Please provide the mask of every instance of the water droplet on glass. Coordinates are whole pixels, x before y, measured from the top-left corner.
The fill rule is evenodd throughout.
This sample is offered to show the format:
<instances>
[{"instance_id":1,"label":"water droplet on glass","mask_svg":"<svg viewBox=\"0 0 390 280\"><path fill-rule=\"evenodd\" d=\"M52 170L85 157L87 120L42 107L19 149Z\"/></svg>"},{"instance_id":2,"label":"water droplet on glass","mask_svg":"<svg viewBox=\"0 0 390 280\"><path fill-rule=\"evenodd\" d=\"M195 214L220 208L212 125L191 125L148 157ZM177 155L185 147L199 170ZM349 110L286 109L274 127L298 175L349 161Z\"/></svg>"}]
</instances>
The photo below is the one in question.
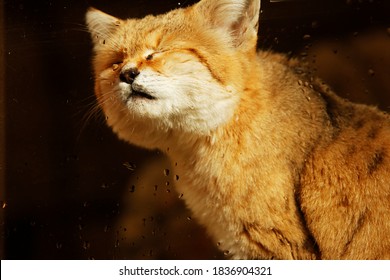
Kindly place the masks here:
<instances>
[{"instance_id":1,"label":"water droplet on glass","mask_svg":"<svg viewBox=\"0 0 390 280\"><path fill-rule=\"evenodd\" d=\"M115 244L115 248L118 248L120 245L120 241L118 240L116 240Z\"/></svg>"},{"instance_id":2,"label":"water droplet on glass","mask_svg":"<svg viewBox=\"0 0 390 280\"><path fill-rule=\"evenodd\" d=\"M183 194L181 194L177 197L180 199L185 195Z\"/></svg>"},{"instance_id":3,"label":"water droplet on glass","mask_svg":"<svg viewBox=\"0 0 390 280\"><path fill-rule=\"evenodd\" d=\"M192 219L189 215L187 218L188 221L191 221Z\"/></svg>"},{"instance_id":4,"label":"water droplet on glass","mask_svg":"<svg viewBox=\"0 0 390 280\"><path fill-rule=\"evenodd\" d=\"M90 243L86 241L84 241L82 247L85 251L86 250L90 249Z\"/></svg>"},{"instance_id":5,"label":"water droplet on glass","mask_svg":"<svg viewBox=\"0 0 390 280\"><path fill-rule=\"evenodd\" d=\"M135 187L136 189L135 185L131 185L133 186L129 187L129 191L130 193L134 193L135 191Z\"/></svg>"},{"instance_id":6,"label":"water droplet on glass","mask_svg":"<svg viewBox=\"0 0 390 280\"><path fill-rule=\"evenodd\" d=\"M169 169L165 169L164 171L164 175L167 176L169 176L170 172L170 170Z\"/></svg>"},{"instance_id":7,"label":"water droplet on glass","mask_svg":"<svg viewBox=\"0 0 390 280\"><path fill-rule=\"evenodd\" d=\"M4 201L1 202L2 208L3 209L4 209L9 205Z\"/></svg>"},{"instance_id":8,"label":"water droplet on glass","mask_svg":"<svg viewBox=\"0 0 390 280\"><path fill-rule=\"evenodd\" d=\"M110 231L110 229L111 229L109 225L106 225L104 228L104 232L106 233Z\"/></svg>"},{"instance_id":9,"label":"water droplet on glass","mask_svg":"<svg viewBox=\"0 0 390 280\"><path fill-rule=\"evenodd\" d=\"M317 21L312 21L311 26L314 30L315 29L319 27L319 22Z\"/></svg>"},{"instance_id":10,"label":"water droplet on glass","mask_svg":"<svg viewBox=\"0 0 390 280\"><path fill-rule=\"evenodd\" d=\"M307 34L306 33L303 37L304 40L308 40L311 39L311 35Z\"/></svg>"},{"instance_id":11,"label":"water droplet on glass","mask_svg":"<svg viewBox=\"0 0 390 280\"><path fill-rule=\"evenodd\" d=\"M62 243L58 242L56 244L56 248L60 250L61 248L62 250L62 245L63 247Z\"/></svg>"},{"instance_id":12,"label":"water droplet on glass","mask_svg":"<svg viewBox=\"0 0 390 280\"><path fill-rule=\"evenodd\" d=\"M122 166L125 166L128 170L133 171L136 169L136 165L134 163L126 162L122 164L124 165Z\"/></svg>"},{"instance_id":13,"label":"water droplet on glass","mask_svg":"<svg viewBox=\"0 0 390 280\"><path fill-rule=\"evenodd\" d=\"M227 250L223 252L225 256L229 255L231 253Z\"/></svg>"},{"instance_id":14,"label":"water droplet on glass","mask_svg":"<svg viewBox=\"0 0 390 280\"><path fill-rule=\"evenodd\" d=\"M375 71L373 69L369 69L368 72L368 73L370 76L374 76L375 75Z\"/></svg>"},{"instance_id":15,"label":"water droplet on glass","mask_svg":"<svg viewBox=\"0 0 390 280\"><path fill-rule=\"evenodd\" d=\"M108 185L104 183L104 184L101 185L102 190L103 189L106 189L110 187Z\"/></svg>"},{"instance_id":16,"label":"water droplet on glass","mask_svg":"<svg viewBox=\"0 0 390 280\"><path fill-rule=\"evenodd\" d=\"M175 178L177 182L179 179L179 175L176 175Z\"/></svg>"}]
</instances>

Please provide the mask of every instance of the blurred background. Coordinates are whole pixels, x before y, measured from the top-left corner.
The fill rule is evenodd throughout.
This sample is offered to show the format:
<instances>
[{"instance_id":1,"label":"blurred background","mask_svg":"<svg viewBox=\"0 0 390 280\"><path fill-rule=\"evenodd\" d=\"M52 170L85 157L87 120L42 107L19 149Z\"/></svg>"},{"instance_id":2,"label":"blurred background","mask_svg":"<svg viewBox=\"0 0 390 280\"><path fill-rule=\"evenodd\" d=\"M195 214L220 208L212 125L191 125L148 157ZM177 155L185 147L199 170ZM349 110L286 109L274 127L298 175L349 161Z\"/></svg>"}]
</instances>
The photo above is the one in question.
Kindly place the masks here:
<instances>
[{"instance_id":1,"label":"blurred background","mask_svg":"<svg viewBox=\"0 0 390 280\"><path fill-rule=\"evenodd\" d=\"M0 259L221 259L226 257L191 216L174 187L175 181L180 180L170 170L170 164L159 151L146 151L119 141L104 124L104 116L90 116L91 109L95 104L93 93L93 77L91 69L91 42L84 24L84 17L87 7L93 6L120 18L135 17L163 13L175 8L190 5L197 1L121 0L53 0L0 0ZM259 47L287 53L291 56L297 56L308 62L312 70L325 80L341 95L357 102L372 104L389 111L390 102L390 0L309 0L267 1L263 0L259 36Z\"/></svg>"}]
</instances>

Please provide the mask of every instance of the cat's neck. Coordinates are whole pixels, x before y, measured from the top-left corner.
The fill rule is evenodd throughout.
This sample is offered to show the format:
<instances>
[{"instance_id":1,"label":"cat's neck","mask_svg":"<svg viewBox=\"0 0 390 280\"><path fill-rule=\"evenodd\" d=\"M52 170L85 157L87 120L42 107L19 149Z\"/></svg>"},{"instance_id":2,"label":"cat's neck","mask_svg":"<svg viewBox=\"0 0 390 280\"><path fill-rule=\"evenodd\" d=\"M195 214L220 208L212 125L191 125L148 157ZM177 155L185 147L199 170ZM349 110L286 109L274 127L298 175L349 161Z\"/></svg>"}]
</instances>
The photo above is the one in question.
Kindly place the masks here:
<instances>
[{"instance_id":1,"label":"cat's neck","mask_svg":"<svg viewBox=\"0 0 390 280\"><path fill-rule=\"evenodd\" d=\"M295 170L299 170L313 147L321 142L327 142L326 138L331 134L332 128L328 126L328 118L325 110L325 105L320 95L309 87L303 89L299 78L288 72L296 82L292 82L287 90L282 87L274 89L275 85L267 81L267 75L280 65L275 63L267 69L255 65L259 68L250 71L257 71L258 75L247 75L256 78L258 82L246 81L248 86L242 90L239 102L232 118L224 125L206 135L197 135L181 133L172 136L167 146L163 148L174 163L181 163L195 172L199 171L199 176L203 175L202 170L206 171L211 174L208 170L230 170L228 165L243 164L258 164L271 166L275 170L284 170L291 167Z\"/></svg>"}]
</instances>

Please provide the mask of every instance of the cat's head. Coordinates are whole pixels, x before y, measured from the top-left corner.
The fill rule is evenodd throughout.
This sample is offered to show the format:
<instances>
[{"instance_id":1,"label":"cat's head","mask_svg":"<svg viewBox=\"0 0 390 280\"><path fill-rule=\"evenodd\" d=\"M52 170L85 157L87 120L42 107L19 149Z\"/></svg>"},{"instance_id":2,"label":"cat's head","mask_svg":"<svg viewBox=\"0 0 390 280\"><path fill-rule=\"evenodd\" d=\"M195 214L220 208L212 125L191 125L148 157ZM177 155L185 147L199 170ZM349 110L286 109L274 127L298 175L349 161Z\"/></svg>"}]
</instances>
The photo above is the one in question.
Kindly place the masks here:
<instances>
[{"instance_id":1,"label":"cat's head","mask_svg":"<svg viewBox=\"0 0 390 280\"><path fill-rule=\"evenodd\" d=\"M151 148L158 147L157 142L176 132L197 135L206 135L229 121L233 116L235 108L245 87L246 62L255 58L260 0L203 0L188 8L175 10L163 15L146 17L142 19L121 20L95 9L90 9L86 15L87 24L93 40L95 57L94 62L96 96L107 118L107 122L120 137L135 144Z\"/></svg>"}]
</instances>

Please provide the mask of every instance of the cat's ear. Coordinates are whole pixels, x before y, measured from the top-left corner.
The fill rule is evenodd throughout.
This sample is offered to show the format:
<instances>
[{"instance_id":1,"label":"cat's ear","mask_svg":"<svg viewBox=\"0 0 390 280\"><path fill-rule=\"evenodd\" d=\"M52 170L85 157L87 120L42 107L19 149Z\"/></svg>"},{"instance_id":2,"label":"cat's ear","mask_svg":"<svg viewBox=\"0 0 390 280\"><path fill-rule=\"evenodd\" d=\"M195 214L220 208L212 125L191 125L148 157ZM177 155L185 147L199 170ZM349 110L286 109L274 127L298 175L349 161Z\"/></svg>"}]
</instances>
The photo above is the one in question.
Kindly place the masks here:
<instances>
[{"instance_id":1,"label":"cat's ear","mask_svg":"<svg viewBox=\"0 0 390 280\"><path fill-rule=\"evenodd\" d=\"M257 42L257 36L261 0L203 0L197 4L197 9L207 20L215 28L219 28L231 36L234 46L237 47L243 46L250 47Z\"/></svg>"},{"instance_id":2,"label":"cat's ear","mask_svg":"<svg viewBox=\"0 0 390 280\"><path fill-rule=\"evenodd\" d=\"M94 8L89 8L86 14L86 22L88 29L91 34L92 39L95 45L96 46L101 43L110 38L110 37L121 24L122 20L119 19Z\"/></svg>"}]
</instances>

